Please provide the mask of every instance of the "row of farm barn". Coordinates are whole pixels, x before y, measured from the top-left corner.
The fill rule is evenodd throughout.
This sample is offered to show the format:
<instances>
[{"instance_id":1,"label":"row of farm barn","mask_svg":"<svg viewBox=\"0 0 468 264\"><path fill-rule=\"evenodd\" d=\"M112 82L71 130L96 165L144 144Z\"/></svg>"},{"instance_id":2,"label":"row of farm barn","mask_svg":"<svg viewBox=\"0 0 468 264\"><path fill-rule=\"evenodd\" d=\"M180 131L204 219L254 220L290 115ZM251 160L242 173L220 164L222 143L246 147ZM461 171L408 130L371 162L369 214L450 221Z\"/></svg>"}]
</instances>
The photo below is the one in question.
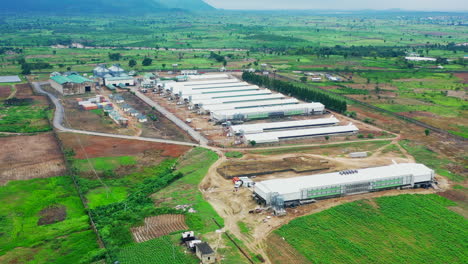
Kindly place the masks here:
<instances>
[{"instance_id":1,"label":"row of farm barn","mask_svg":"<svg viewBox=\"0 0 468 264\"><path fill-rule=\"evenodd\" d=\"M179 104L187 104L190 110L196 110L200 114L210 114L211 119L218 124L230 121L248 122L254 120L273 118L279 118L302 115L321 115L325 113L325 106L319 102L302 103L298 100L279 93L274 93L270 90L258 87L231 77L226 74L213 75L213 80L191 81L180 83L173 82L164 84L164 89L168 96L179 101ZM314 136L326 136L350 134L357 133L358 129L352 124L341 126L335 117L317 119L244 125L231 127L231 135L241 136L245 143L251 142L262 143L272 143L288 139L295 139Z\"/></svg>"}]
</instances>

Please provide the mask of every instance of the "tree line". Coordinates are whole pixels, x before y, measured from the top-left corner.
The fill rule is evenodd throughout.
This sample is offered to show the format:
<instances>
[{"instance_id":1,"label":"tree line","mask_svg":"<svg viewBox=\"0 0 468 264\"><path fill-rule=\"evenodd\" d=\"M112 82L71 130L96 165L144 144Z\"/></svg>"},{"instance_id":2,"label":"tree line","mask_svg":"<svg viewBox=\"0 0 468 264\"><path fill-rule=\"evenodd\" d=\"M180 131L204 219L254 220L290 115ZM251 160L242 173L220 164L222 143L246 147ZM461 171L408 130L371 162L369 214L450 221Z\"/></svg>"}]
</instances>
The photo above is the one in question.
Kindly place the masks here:
<instances>
[{"instance_id":1,"label":"tree line","mask_svg":"<svg viewBox=\"0 0 468 264\"><path fill-rule=\"evenodd\" d=\"M339 97L328 94L323 91L316 88L308 88L300 87L291 83L283 81L270 78L266 76L261 76L254 73L244 72L242 76L243 80L257 85L267 87L272 90L295 97L301 100L305 101L310 102L314 101L323 103L327 108L338 112L343 113L347 110L347 105L346 101Z\"/></svg>"}]
</instances>

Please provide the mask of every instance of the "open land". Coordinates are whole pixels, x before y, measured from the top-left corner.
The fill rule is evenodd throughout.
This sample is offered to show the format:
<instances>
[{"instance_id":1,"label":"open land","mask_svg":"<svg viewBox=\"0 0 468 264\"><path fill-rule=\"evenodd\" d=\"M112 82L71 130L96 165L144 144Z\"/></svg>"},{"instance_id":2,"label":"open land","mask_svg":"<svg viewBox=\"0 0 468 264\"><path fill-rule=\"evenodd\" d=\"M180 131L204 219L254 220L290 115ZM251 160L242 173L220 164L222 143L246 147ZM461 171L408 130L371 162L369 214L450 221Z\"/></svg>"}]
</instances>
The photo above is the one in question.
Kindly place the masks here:
<instances>
[{"instance_id":1,"label":"open land","mask_svg":"<svg viewBox=\"0 0 468 264\"><path fill-rule=\"evenodd\" d=\"M57 141L53 134L49 133L30 136L0 137L0 144L4 148L0 155L0 185L5 185L8 181L19 180L24 180L36 178L43 178L64 175L66 170L62 153L60 149Z\"/></svg>"}]
</instances>

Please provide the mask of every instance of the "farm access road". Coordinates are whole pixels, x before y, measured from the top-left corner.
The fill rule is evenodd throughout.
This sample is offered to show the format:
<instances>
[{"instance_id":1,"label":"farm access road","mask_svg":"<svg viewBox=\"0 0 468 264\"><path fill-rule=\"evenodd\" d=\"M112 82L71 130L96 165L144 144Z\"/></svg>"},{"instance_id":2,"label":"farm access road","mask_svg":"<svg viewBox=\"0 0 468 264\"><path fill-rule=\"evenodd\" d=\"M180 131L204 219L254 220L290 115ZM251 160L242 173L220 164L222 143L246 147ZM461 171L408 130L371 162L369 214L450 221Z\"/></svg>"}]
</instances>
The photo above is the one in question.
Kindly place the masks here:
<instances>
[{"instance_id":1,"label":"farm access road","mask_svg":"<svg viewBox=\"0 0 468 264\"><path fill-rule=\"evenodd\" d=\"M173 144L177 145L194 146L199 146L202 144L197 144L185 142L168 140L151 138L132 136L120 135L108 133L104 133L89 131L80 130L68 128L63 125L63 122L65 118L65 112L63 107L58 98L54 95L42 89L41 87L44 83L33 82L32 84L33 88L37 93L47 95L54 104L57 110L54 112L53 125L59 132L67 132L87 135L117 138L135 140L146 141L151 142ZM199 141L203 144L207 144L207 141ZM179 120L181 122L186 126L186 124Z\"/></svg>"}]
</instances>

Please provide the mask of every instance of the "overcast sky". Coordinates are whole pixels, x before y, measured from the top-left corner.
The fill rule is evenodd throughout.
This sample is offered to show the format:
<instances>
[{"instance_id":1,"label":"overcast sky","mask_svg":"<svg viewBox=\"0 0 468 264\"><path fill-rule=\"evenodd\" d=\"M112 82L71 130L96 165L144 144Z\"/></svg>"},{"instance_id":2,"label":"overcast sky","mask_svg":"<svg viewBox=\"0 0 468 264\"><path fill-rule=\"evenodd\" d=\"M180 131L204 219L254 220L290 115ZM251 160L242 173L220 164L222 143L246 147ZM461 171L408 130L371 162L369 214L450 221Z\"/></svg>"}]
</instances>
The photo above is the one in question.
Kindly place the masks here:
<instances>
[{"instance_id":1,"label":"overcast sky","mask_svg":"<svg viewBox=\"0 0 468 264\"><path fill-rule=\"evenodd\" d=\"M204 1L218 8L231 9L315 9L335 9L344 10L367 9L385 9L398 8L408 10L460 11L468 11L468 0L384 0L386 1L380 0L206 0Z\"/></svg>"}]
</instances>

